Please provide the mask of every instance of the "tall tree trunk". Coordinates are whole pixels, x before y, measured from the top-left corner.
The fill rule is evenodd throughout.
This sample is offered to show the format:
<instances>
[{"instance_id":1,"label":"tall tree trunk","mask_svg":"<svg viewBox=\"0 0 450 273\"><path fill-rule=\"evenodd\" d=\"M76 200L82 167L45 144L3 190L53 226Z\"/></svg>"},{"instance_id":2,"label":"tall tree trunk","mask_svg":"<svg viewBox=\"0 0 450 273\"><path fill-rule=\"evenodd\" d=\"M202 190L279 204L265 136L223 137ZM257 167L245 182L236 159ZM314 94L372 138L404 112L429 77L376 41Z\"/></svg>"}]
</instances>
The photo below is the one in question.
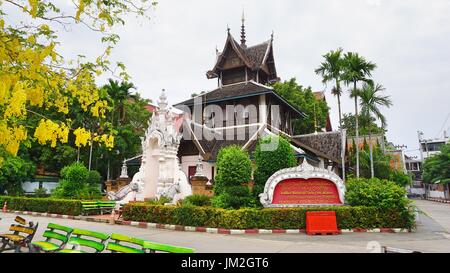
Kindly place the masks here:
<instances>
[{"instance_id":1,"label":"tall tree trunk","mask_svg":"<svg viewBox=\"0 0 450 273\"><path fill-rule=\"evenodd\" d=\"M358 179L360 177L359 160L359 124L358 105L358 97L356 93L356 81L354 81L355 102L355 127L356 149L356 175Z\"/></svg>"},{"instance_id":2,"label":"tall tree trunk","mask_svg":"<svg viewBox=\"0 0 450 273\"><path fill-rule=\"evenodd\" d=\"M338 102L339 118L339 124L341 128L342 126L342 121L341 108L340 95L337 95Z\"/></svg>"},{"instance_id":3,"label":"tall tree trunk","mask_svg":"<svg viewBox=\"0 0 450 273\"><path fill-rule=\"evenodd\" d=\"M338 91L337 95L338 103L339 119L339 126L342 127L342 119L341 108L340 93L339 95L340 89L340 85L338 80L336 80L336 83L337 93Z\"/></svg>"},{"instance_id":4,"label":"tall tree trunk","mask_svg":"<svg viewBox=\"0 0 450 273\"><path fill-rule=\"evenodd\" d=\"M370 160L371 176L371 178L374 178L374 169L373 152L373 148L371 136L371 132L370 123L369 125L368 131L369 133L369 144Z\"/></svg>"}]
</instances>

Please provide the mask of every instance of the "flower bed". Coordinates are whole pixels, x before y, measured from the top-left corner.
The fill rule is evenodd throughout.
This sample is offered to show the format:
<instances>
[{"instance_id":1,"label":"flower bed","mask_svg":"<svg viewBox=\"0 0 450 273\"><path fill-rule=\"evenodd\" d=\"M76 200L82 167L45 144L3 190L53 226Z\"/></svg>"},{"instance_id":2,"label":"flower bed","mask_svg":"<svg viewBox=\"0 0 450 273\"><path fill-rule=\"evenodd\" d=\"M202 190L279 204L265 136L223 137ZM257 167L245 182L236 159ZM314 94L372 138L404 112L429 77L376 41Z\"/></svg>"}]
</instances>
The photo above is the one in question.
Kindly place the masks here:
<instances>
[{"instance_id":1,"label":"flower bed","mask_svg":"<svg viewBox=\"0 0 450 273\"><path fill-rule=\"evenodd\" d=\"M330 207L271 209L250 209L228 210L209 207L185 206L168 206L150 205L143 203L134 203L125 206L123 216L125 221L129 221L200 227L234 229L305 229L306 225L306 211L336 211L338 226L339 229L352 229L395 228L414 229L414 217L412 213L406 210L386 209L381 209L369 207L351 207L347 206L339 207Z\"/></svg>"},{"instance_id":2,"label":"flower bed","mask_svg":"<svg viewBox=\"0 0 450 273\"><path fill-rule=\"evenodd\" d=\"M5 201L7 201L8 210L27 211L49 213L57 214L70 215L76 216L82 214L82 205L80 200L67 200L48 198L36 198L20 197L0 196L0 201L2 208Z\"/></svg>"}]
</instances>

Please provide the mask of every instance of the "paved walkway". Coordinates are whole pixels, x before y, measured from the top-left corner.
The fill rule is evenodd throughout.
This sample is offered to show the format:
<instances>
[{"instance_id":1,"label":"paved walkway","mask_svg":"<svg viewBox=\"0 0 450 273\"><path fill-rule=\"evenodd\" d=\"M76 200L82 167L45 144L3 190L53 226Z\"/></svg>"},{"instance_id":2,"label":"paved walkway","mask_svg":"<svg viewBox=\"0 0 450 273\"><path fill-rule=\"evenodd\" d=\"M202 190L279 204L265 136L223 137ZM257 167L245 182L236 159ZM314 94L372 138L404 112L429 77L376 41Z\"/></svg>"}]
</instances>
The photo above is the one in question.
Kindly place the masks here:
<instances>
[{"instance_id":1,"label":"paved walkway","mask_svg":"<svg viewBox=\"0 0 450 273\"><path fill-rule=\"evenodd\" d=\"M450 237L448 233L450 226L450 205L425 201L416 201L416 205L430 216L420 215L417 233L352 233L335 236L310 236L303 234L226 235L153 229L145 229L129 226L113 225L75 220L59 219L31 216L22 216L28 220L39 222L39 228L35 239L40 240L47 223L52 222L77 228L88 229L108 233L120 233L158 242L194 248L201 253L244 253L248 252L263 253L287 253L291 252L298 253L306 253L329 252L333 253L348 252L360 252L364 253L376 251L381 245L425 252L450 252ZM0 213L0 231L6 231L16 215Z\"/></svg>"},{"instance_id":2,"label":"paved walkway","mask_svg":"<svg viewBox=\"0 0 450 273\"><path fill-rule=\"evenodd\" d=\"M450 233L450 204L436 202L424 200L416 200L414 203L420 210L435 221L448 233Z\"/></svg>"}]
</instances>

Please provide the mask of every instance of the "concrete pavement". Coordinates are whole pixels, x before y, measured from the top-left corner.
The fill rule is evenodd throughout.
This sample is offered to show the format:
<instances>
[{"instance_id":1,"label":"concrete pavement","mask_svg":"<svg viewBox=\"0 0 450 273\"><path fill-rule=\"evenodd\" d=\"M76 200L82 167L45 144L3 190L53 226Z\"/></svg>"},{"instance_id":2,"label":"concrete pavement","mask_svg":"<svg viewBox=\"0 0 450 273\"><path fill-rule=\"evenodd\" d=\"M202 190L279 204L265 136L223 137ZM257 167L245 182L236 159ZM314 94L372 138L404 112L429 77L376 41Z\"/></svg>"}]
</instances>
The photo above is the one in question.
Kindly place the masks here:
<instances>
[{"instance_id":1,"label":"concrete pavement","mask_svg":"<svg viewBox=\"0 0 450 273\"><path fill-rule=\"evenodd\" d=\"M415 200L414 203L418 208L435 221L448 233L450 233L450 204L436 202L424 200Z\"/></svg>"},{"instance_id":2,"label":"concrete pavement","mask_svg":"<svg viewBox=\"0 0 450 273\"><path fill-rule=\"evenodd\" d=\"M227 235L190 232L183 232L148 228L144 229L130 226L125 226L65 219L60 219L32 216L22 216L28 220L39 222L39 228L35 240L42 240L41 236L47 224L51 222L78 228L110 233L120 233L157 242L194 248L201 253L316 253L321 252L340 253L355 252L360 253L377 252L381 246L387 246L425 252L450 252L450 236L448 232L450 225L450 220L448 216L450 212L450 205L443 204L426 201L416 201L416 205L425 211L428 215L421 215L417 231L413 233L348 233L337 236L309 236L305 234L295 234ZM6 214L0 213L0 231L6 231L16 215Z\"/></svg>"}]
</instances>

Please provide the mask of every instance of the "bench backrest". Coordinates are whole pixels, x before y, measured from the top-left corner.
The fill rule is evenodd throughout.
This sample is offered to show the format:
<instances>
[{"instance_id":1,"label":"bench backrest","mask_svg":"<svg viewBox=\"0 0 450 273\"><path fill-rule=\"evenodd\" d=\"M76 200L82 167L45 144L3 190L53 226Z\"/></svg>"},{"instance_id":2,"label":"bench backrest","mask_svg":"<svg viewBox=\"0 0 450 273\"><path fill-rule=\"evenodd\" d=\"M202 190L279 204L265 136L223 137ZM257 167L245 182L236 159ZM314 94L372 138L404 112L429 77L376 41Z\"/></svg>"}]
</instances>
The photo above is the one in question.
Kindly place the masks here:
<instances>
[{"instance_id":1,"label":"bench backrest","mask_svg":"<svg viewBox=\"0 0 450 273\"><path fill-rule=\"evenodd\" d=\"M63 243L67 243L69 238L69 237L73 231L73 229L69 227L63 226L56 224L52 223L48 223L47 230L44 232L43 237L48 238L45 240L49 241L53 239L60 241Z\"/></svg>"},{"instance_id":2,"label":"bench backrest","mask_svg":"<svg viewBox=\"0 0 450 273\"><path fill-rule=\"evenodd\" d=\"M27 234L23 237L25 237L25 241L30 242L33 238L36 232L38 227L38 223L37 223L31 227L28 227L20 225L16 225L12 224L9 229L10 231L14 232L15 235L19 235L21 233Z\"/></svg>"},{"instance_id":3,"label":"bench backrest","mask_svg":"<svg viewBox=\"0 0 450 273\"><path fill-rule=\"evenodd\" d=\"M100 252L104 250L105 248L105 241L109 239L109 235L103 233L86 230L78 229L74 229L68 243L74 247L71 248L75 249L77 246L90 248L95 250L95 252Z\"/></svg>"},{"instance_id":4,"label":"bench backrest","mask_svg":"<svg viewBox=\"0 0 450 273\"><path fill-rule=\"evenodd\" d=\"M26 220L23 218L19 216L16 216L14 220L16 222L20 224L21 225L25 226L26 224Z\"/></svg>"},{"instance_id":5,"label":"bench backrest","mask_svg":"<svg viewBox=\"0 0 450 273\"><path fill-rule=\"evenodd\" d=\"M116 241L114 242L109 242L106 249L112 251L110 252L131 253L145 253L145 250L143 248L144 244L144 240L127 236L126 235L118 234L113 233L110 239Z\"/></svg>"},{"instance_id":6,"label":"bench backrest","mask_svg":"<svg viewBox=\"0 0 450 273\"><path fill-rule=\"evenodd\" d=\"M178 253L194 253L195 251L194 249L190 248L176 246L164 244L157 243L148 241L144 241L144 249L148 250L151 252L157 252Z\"/></svg>"},{"instance_id":7,"label":"bench backrest","mask_svg":"<svg viewBox=\"0 0 450 273\"><path fill-rule=\"evenodd\" d=\"M34 234L35 230L34 228L24 226L20 225L13 225L15 224L11 225L9 230L14 232L18 234L19 233L24 233L30 235Z\"/></svg>"},{"instance_id":8,"label":"bench backrest","mask_svg":"<svg viewBox=\"0 0 450 273\"><path fill-rule=\"evenodd\" d=\"M97 207L97 202L95 201L82 201L81 203L83 208L88 208Z\"/></svg>"},{"instance_id":9,"label":"bench backrest","mask_svg":"<svg viewBox=\"0 0 450 273\"><path fill-rule=\"evenodd\" d=\"M114 201L97 201L97 206L103 208L114 208L116 206L116 202Z\"/></svg>"}]
</instances>

